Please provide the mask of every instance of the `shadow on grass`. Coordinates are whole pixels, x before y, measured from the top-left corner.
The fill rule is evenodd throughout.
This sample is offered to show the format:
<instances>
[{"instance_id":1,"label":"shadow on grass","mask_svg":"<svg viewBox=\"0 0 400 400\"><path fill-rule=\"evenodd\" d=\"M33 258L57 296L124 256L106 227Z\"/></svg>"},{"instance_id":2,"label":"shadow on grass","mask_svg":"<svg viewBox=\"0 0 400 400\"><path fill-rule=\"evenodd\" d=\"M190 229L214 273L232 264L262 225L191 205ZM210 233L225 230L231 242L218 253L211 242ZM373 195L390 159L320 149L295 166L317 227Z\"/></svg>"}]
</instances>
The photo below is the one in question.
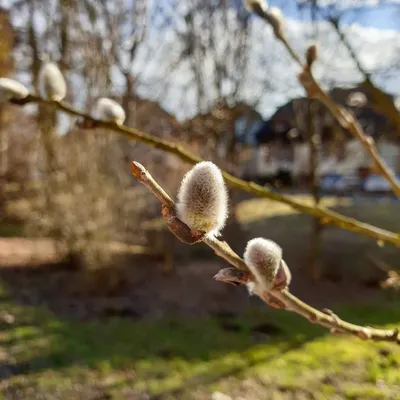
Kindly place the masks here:
<instances>
[{"instance_id":1,"label":"shadow on grass","mask_svg":"<svg viewBox=\"0 0 400 400\"><path fill-rule=\"evenodd\" d=\"M262 311L252 310L243 315L221 314L208 317L187 319L165 318L154 320L131 320L127 318L111 318L94 321L79 322L57 317L46 310L33 307L10 306L3 303L15 316L16 322L0 332L0 346L6 349L15 361L0 365L1 380L22 376L27 377L59 371L59 380L77 370L93 371L104 376L124 371L134 371L135 378L129 383L136 389L144 390L157 398L179 398L180 394L200 386L208 386L226 377L239 376L247 370L261 364L271 363L317 339L327 335L326 331L309 323L296 315L286 312L271 310ZM343 318L347 318L353 322L379 326L390 324L399 325L400 315L398 303L377 300L374 305L347 307L336 309Z\"/></svg>"},{"instance_id":2,"label":"shadow on grass","mask_svg":"<svg viewBox=\"0 0 400 400\"><path fill-rule=\"evenodd\" d=\"M271 363L327 334L326 330L312 325L296 315L286 312L251 308L245 313L230 312L198 317L194 316L188 319L170 318L150 319L134 318L128 313L125 318L116 317L87 321L78 321L59 316L39 307L28 307L24 304L49 304L40 300L41 295L49 290L45 280L51 276L46 273L37 281L37 272L1 271L2 276L13 293L18 293L20 278L8 280L8 275L21 273L31 286L40 281L40 285L35 292L29 291L31 298L27 301L20 297L17 304L9 301L8 297L1 293L1 307L15 315L16 322L0 328L0 346L6 349L12 361L0 363L0 376L2 380L20 376L35 376L49 371L60 374L59 378L73 374L74 370L89 370L105 376L125 371L134 371L134 376L128 384L160 398L178 398L183 391L194 389L201 385L210 385L228 376L237 376L258 365ZM283 247L286 260L299 269L300 261L306 258L308 239L307 234L311 219L304 215L293 214L284 216L274 216L251 223L247 228L251 236L265 236L277 241ZM324 232L323 257L325 261L341 268L356 271L364 265L366 251L383 251L391 260L398 260L398 249L386 245L384 249L378 248L373 241L335 228L329 228ZM335 307L334 311L342 318L356 323L374 326L399 325L400 315L398 300L390 302L382 295L375 291L366 293L367 305ZM363 211L347 209L339 210L348 214L359 213L358 218L373 222L372 218L380 219L382 227L391 228L394 219L390 215L393 211L378 210L370 219L361 217L371 211L369 207ZM360 289L350 281L350 285L336 285L337 298L343 303L351 303L354 293ZM311 300L319 293L324 299L329 300L330 293L322 284L320 288L307 286L301 290L309 292ZM54 290L47 299L57 301ZM294 293L298 292L295 278ZM299 270L294 273L301 279ZM232 297L224 297L228 303ZM233 287L230 293L235 296Z\"/></svg>"},{"instance_id":3,"label":"shadow on grass","mask_svg":"<svg viewBox=\"0 0 400 400\"><path fill-rule=\"evenodd\" d=\"M6 348L14 362L10 362L0 365L0 377L2 381L20 376L25 378L45 373L50 370L67 376L77 369L90 370L105 375L119 371L134 370L135 380L132 384L137 388L158 396L176 396L183 390L200 385L208 385L224 377L237 375L249 368L278 356L297 347L319 334L319 330L313 330L304 335L290 333L291 320L274 321L273 314L250 313L242 316L227 313L199 319L184 320L173 318L164 318L157 320L140 320L134 321L124 318L110 318L102 320L81 322L58 318L46 310L33 307L9 306L4 303L15 316L17 322L0 333L0 346Z\"/></svg>"}]
</instances>

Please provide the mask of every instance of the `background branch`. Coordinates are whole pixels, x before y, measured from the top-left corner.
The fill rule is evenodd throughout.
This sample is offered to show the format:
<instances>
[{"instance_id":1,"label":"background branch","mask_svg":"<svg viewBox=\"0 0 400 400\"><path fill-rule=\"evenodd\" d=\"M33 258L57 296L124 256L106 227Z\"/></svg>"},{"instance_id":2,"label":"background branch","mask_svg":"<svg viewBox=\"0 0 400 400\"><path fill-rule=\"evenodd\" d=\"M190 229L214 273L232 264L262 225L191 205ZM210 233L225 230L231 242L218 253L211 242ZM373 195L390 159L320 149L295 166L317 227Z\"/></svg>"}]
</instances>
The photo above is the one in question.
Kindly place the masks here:
<instances>
[{"instance_id":1,"label":"background branch","mask_svg":"<svg viewBox=\"0 0 400 400\"><path fill-rule=\"evenodd\" d=\"M278 32L274 29L275 36L285 47L294 61L302 67L302 70L298 77L300 82L306 91L308 97L317 99L323 103L331 112L342 127L350 132L354 137L358 139L374 162L377 170L380 174L386 178L396 196L400 199L400 183L391 169L380 155L372 138L366 135L361 126L351 113L335 103L328 94L315 79L312 73L310 66L303 64L300 58L287 40L281 29ZM262 18L269 23L269 18Z\"/></svg>"},{"instance_id":2,"label":"background branch","mask_svg":"<svg viewBox=\"0 0 400 400\"><path fill-rule=\"evenodd\" d=\"M292 294L286 289L281 291L274 289L268 293L274 299L278 299L285 309L296 313L306 318L312 323L328 328L333 332L343 333L356 336L363 340L386 341L400 343L400 337L397 329L391 330L386 330L378 329L356 325L342 320L336 315L329 311L322 312L305 303ZM164 207L168 207L174 213L174 202L143 166L137 162L133 162L131 166L133 175L153 193L160 201ZM216 254L228 262L236 268L242 270L248 270L244 260L236 254L226 242L222 242L216 238L211 236L206 238L202 241L214 250ZM268 299L261 297L260 298L269 304ZM179 239L179 233L176 231L176 235Z\"/></svg>"},{"instance_id":3,"label":"background branch","mask_svg":"<svg viewBox=\"0 0 400 400\"><path fill-rule=\"evenodd\" d=\"M300 212L308 214L320 219L322 224L326 224L333 225L346 230L369 237L373 239L393 244L400 247L400 234L383 229L374 226L340 214L320 206L312 206L286 195L280 194L272 191L267 188L252 182L248 182L238 178L222 170L223 177L232 187L254 195L260 197L265 198L285 204ZM181 146L165 140L157 138L141 131L111 122L100 121L93 118L88 114L75 109L66 103L47 100L35 95L30 95L22 100L13 100L14 104L22 105L30 103L47 104L53 105L59 110L72 116L79 117L87 121L92 122L94 126L105 128L128 138L145 144L154 148L160 149L177 156L182 160L191 164L195 164L203 160L202 159L186 150Z\"/></svg>"},{"instance_id":4,"label":"background branch","mask_svg":"<svg viewBox=\"0 0 400 400\"><path fill-rule=\"evenodd\" d=\"M354 62L359 72L363 75L364 81L362 84L363 86L371 91L373 101L378 107L382 108L385 114L392 122L396 128L397 133L400 135L400 114L390 97L384 93L378 88L374 84L371 79L371 75L368 71L364 69L355 51L351 45L349 41L344 34L340 29L339 24L337 19L328 19L334 29L338 35L340 39L343 44L347 49L351 58Z\"/></svg>"}]
</instances>

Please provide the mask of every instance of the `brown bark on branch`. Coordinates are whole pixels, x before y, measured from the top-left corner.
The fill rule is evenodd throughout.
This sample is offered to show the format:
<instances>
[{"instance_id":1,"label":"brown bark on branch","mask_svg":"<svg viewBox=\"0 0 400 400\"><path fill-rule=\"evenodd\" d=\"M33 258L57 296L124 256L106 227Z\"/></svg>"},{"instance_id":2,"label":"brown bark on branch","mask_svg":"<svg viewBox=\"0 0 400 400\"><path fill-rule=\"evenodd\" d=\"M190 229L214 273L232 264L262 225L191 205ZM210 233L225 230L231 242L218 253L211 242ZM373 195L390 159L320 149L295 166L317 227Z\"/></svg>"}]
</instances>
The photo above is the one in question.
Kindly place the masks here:
<instances>
[{"instance_id":1,"label":"brown bark on branch","mask_svg":"<svg viewBox=\"0 0 400 400\"><path fill-rule=\"evenodd\" d=\"M308 97L317 99L327 107L342 127L350 132L354 137L358 139L372 159L378 172L387 179L395 195L400 199L400 183L391 169L380 155L375 145L374 141L371 137L367 136L358 122L348 111L334 102L328 94L315 79L313 75L310 66L303 62L289 43L281 28L278 33L267 17L263 17L263 15L259 14L267 23L271 24L276 38L283 44L293 59L302 69L298 77L308 96Z\"/></svg>"},{"instance_id":2,"label":"brown bark on branch","mask_svg":"<svg viewBox=\"0 0 400 400\"><path fill-rule=\"evenodd\" d=\"M400 135L400 114L390 97L383 92L372 82L370 73L363 67L356 53L348 40L342 31L340 30L338 22L336 19L330 19L329 21L339 37L341 41L347 49L359 72L363 75L364 81L361 85L371 92L374 105L377 109L385 114L391 121L396 128L397 133Z\"/></svg>"},{"instance_id":3,"label":"brown bark on branch","mask_svg":"<svg viewBox=\"0 0 400 400\"><path fill-rule=\"evenodd\" d=\"M276 193L269 189L255 183L242 180L222 170L223 177L231 187L241 190L259 197L265 198L285 204L300 212L308 214L320 219L322 224L333 225L346 230L369 237L375 240L390 243L400 248L400 234L379 228L374 226L340 214L320 206L312 206L288 196ZM105 128L128 138L175 155L187 163L192 164L202 161L201 158L189 152L179 145L153 136L133 128L129 128L123 125L119 125L113 122L106 122L97 120L63 102L45 100L38 96L34 95L30 95L22 100L12 100L14 104L22 105L30 103L39 103L52 104L59 110L69 115L80 118L88 122L88 125Z\"/></svg>"},{"instance_id":4,"label":"brown bark on branch","mask_svg":"<svg viewBox=\"0 0 400 400\"><path fill-rule=\"evenodd\" d=\"M274 288L268 292L268 295L260 295L261 299L268 304L276 308L282 308L296 313L305 318L312 323L329 329L333 333L339 333L352 335L364 340L368 340L394 342L400 344L400 336L397 329L389 330L377 329L367 326L360 326L345 321L341 319L330 310L319 311L290 293L289 289L285 289L281 290ZM203 242L214 250L216 254L228 262L235 268L240 271L236 274L226 269L222 270L216 277L218 280L236 284L245 284L252 280L253 278L243 259L234 252L226 242L222 242L216 238L211 236L205 236ZM133 162L131 166L133 175L153 193L160 201L163 207L169 208L171 216L174 212L175 206L172 199L153 178L147 170L139 163ZM172 233L186 243L186 232L184 232L184 237L181 238L182 232L181 228L184 224L186 229L190 231L189 227L180 220L179 228ZM178 218L174 213L174 218Z\"/></svg>"}]
</instances>

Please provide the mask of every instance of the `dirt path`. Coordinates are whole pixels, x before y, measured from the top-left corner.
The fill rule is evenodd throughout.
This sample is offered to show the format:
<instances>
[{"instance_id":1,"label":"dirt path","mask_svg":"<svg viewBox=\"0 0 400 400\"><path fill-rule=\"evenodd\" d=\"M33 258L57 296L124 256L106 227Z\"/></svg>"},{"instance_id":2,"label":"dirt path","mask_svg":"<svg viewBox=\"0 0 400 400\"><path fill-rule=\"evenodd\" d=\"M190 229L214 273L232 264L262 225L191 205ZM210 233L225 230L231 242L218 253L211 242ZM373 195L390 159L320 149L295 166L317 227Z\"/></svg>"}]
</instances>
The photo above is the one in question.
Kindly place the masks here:
<instances>
[{"instance_id":1,"label":"dirt path","mask_svg":"<svg viewBox=\"0 0 400 400\"><path fill-rule=\"evenodd\" d=\"M27 267L51 263L49 264L60 262L61 258L57 251L55 244L51 239L36 239L14 238L0 238L0 267Z\"/></svg>"}]
</instances>

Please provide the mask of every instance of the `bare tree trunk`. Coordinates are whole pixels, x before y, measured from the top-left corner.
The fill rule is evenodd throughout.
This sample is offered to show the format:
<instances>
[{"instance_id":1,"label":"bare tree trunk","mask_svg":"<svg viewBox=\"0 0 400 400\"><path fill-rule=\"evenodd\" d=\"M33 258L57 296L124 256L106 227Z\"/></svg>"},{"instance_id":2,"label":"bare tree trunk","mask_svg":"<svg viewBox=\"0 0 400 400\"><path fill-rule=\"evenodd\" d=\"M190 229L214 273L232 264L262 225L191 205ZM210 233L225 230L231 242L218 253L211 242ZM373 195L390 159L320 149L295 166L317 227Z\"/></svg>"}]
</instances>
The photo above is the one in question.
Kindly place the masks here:
<instances>
[{"instance_id":1,"label":"bare tree trunk","mask_svg":"<svg viewBox=\"0 0 400 400\"><path fill-rule=\"evenodd\" d=\"M309 184L311 193L315 206L318 206L320 202L320 196L318 179L317 175L318 161L318 148L320 144L320 131L318 122L317 107L318 105L315 100L310 100L310 103L308 107L307 118L308 131L307 136L310 148L310 165ZM309 275L312 281L315 282L319 281L321 276L320 260L321 242L322 226L318 218L313 219L310 241L309 258L308 262L309 268Z\"/></svg>"},{"instance_id":2,"label":"bare tree trunk","mask_svg":"<svg viewBox=\"0 0 400 400\"><path fill-rule=\"evenodd\" d=\"M0 221L3 215L5 199L5 190L6 176L8 168L8 134L7 129L3 129L3 124L4 106L0 105Z\"/></svg>"},{"instance_id":3,"label":"bare tree trunk","mask_svg":"<svg viewBox=\"0 0 400 400\"><path fill-rule=\"evenodd\" d=\"M3 127L4 106L0 104L0 179L3 183L6 176L6 175L8 167L8 133L6 129L2 129Z\"/></svg>"}]
</instances>

